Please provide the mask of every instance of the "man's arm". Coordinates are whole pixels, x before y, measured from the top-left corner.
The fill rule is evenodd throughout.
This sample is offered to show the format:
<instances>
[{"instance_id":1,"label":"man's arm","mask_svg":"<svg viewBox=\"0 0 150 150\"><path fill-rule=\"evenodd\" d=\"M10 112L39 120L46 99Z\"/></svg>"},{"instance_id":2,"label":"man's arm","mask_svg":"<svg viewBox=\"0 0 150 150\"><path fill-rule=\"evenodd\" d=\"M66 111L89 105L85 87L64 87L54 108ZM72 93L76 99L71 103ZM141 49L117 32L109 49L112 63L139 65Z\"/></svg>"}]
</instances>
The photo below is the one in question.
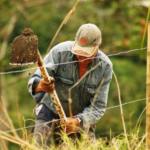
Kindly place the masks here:
<instances>
[{"instance_id":1,"label":"man's arm","mask_svg":"<svg viewBox=\"0 0 150 150\"><path fill-rule=\"evenodd\" d=\"M47 83L43 80L41 79L43 78L39 69L37 69L37 70L31 77L28 82L28 89L33 98L37 101L35 102L40 102L43 97L45 94L45 92L49 92L54 88L54 84L52 87L52 84ZM59 63L58 57L57 54L57 47L54 47L45 57L43 60L49 75L51 76L55 76L54 75L57 69L57 66L55 66L55 63ZM43 86L42 90L41 87L41 86ZM47 87L50 86L49 88ZM45 88L46 87L48 88Z\"/></svg>"},{"instance_id":2,"label":"man's arm","mask_svg":"<svg viewBox=\"0 0 150 150\"><path fill-rule=\"evenodd\" d=\"M67 133L69 133L75 131L76 131L77 128L74 127L82 127L83 125L83 129L86 129L90 126L88 125L94 124L103 116L106 108L108 95L109 88L110 82L112 78L112 70L111 70L109 65L106 66L108 67L106 67L103 79L104 79L102 84L97 94L97 97L92 99L91 98L91 102L90 106L85 108L83 112L83 113L77 115L76 117L72 118L68 118L68 120L65 125L66 125ZM81 122L78 121L80 120Z\"/></svg>"},{"instance_id":3,"label":"man's arm","mask_svg":"<svg viewBox=\"0 0 150 150\"><path fill-rule=\"evenodd\" d=\"M94 124L103 116L106 108L108 95L110 82L112 78L112 70L111 70L109 65L107 65L105 70L103 78L104 80L103 84L101 86L100 90L96 92L99 92L95 94L97 94L97 96L94 100L94 98L91 99L91 103L88 107L84 108L84 109L83 113L76 115L82 118L83 124L83 128L87 128L89 125Z\"/></svg>"}]
</instances>

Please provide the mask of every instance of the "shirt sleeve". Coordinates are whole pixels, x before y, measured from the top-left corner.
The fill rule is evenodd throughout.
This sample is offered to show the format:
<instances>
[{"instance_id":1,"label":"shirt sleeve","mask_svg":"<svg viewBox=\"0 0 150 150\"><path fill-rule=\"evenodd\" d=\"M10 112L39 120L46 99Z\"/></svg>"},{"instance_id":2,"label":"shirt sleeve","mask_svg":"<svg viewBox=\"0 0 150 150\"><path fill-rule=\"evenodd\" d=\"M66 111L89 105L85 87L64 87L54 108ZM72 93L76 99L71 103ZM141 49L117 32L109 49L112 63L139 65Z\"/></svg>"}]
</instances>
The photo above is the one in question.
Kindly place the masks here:
<instances>
[{"instance_id":1,"label":"shirt sleeve","mask_svg":"<svg viewBox=\"0 0 150 150\"><path fill-rule=\"evenodd\" d=\"M29 92L35 100L37 103L41 101L45 94L44 92L40 92L34 93L34 90L35 88L43 77L42 77L40 69L37 69L35 73L31 76L28 82L28 88ZM48 72L49 75L53 77L57 69L57 65L54 65L58 63L59 63L58 58L57 52L57 48L55 46L45 57L43 60L45 67Z\"/></svg>"},{"instance_id":2,"label":"shirt sleeve","mask_svg":"<svg viewBox=\"0 0 150 150\"><path fill-rule=\"evenodd\" d=\"M82 121L83 129L85 129L89 127L89 125L95 124L99 119L103 116L106 109L107 101L108 97L109 87L112 77L112 71L110 67L110 65L107 65L102 79L100 84L99 85L97 89L97 91L93 98L89 101L91 102L89 106L84 108L83 113L76 115L80 117L81 117Z\"/></svg>"}]
</instances>

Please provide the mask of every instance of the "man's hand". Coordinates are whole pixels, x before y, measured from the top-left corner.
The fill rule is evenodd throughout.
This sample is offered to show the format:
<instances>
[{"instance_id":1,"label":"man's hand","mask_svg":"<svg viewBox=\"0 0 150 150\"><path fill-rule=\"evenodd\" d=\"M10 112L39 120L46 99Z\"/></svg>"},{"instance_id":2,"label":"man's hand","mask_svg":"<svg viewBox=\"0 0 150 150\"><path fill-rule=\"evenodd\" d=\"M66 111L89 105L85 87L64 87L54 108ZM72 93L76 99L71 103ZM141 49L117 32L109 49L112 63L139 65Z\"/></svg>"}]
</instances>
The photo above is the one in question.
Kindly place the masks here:
<instances>
[{"instance_id":1,"label":"man's hand","mask_svg":"<svg viewBox=\"0 0 150 150\"><path fill-rule=\"evenodd\" d=\"M66 120L65 124L62 125L66 126L66 134L75 133L80 131L79 124L79 120L76 118L67 118L67 122Z\"/></svg>"},{"instance_id":2,"label":"man's hand","mask_svg":"<svg viewBox=\"0 0 150 150\"><path fill-rule=\"evenodd\" d=\"M53 92L55 88L54 85L54 80L55 82L54 78L50 77L51 82L48 82L43 79L41 80L34 90L34 92L48 92L52 93Z\"/></svg>"}]
</instances>

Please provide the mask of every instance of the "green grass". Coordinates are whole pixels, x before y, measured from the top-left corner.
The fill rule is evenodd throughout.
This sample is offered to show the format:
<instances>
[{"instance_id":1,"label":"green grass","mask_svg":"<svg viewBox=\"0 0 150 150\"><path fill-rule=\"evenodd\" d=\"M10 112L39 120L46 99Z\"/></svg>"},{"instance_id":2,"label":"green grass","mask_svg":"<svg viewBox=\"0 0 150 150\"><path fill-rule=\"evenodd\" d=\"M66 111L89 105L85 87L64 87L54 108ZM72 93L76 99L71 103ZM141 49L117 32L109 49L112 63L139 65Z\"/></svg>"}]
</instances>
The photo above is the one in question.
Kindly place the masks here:
<instances>
[{"instance_id":1,"label":"green grass","mask_svg":"<svg viewBox=\"0 0 150 150\"><path fill-rule=\"evenodd\" d=\"M127 132L128 141L127 141L125 136L123 133L117 136L113 137L110 131L110 137L109 139L105 138L98 138L94 141L92 141L89 137L84 134L83 134L81 139L79 140L73 140L68 137L65 133L62 133L62 137L61 137L63 142L58 146L57 147L53 144L50 148L43 144L42 146L35 147L35 141L33 138L32 132L28 128L25 123L27 120L24 119L24 124L22 129L21 127L22 134L18 134L19 131L15 128L10 117L6 108L3 103L0 103L1 110L2 110L6 119L3 123L4 124L5 124L10 132L0 131L0 133L1 141L5 140L9 142L9 144L4 143L6 142L1 142L1 145L2 149L7 150L7 149L11 150L15 149L28 150L45 150L47 147L47 150L85 150L83 149L90 150L117 150L126 150L130 148L132 150L142 150L146 149L145 142L146 134L141 137L139 137L139 126L137 132L132 133L131 131L129 135ZM4 119L0 118L1 122ZM33 123L35 121L31 119ZM11 142L11 148L9 147L10 145ZM129 142L129 147L128 145ZM2 101L3 102L3 98Z\"/></svg>"}]
</instances>

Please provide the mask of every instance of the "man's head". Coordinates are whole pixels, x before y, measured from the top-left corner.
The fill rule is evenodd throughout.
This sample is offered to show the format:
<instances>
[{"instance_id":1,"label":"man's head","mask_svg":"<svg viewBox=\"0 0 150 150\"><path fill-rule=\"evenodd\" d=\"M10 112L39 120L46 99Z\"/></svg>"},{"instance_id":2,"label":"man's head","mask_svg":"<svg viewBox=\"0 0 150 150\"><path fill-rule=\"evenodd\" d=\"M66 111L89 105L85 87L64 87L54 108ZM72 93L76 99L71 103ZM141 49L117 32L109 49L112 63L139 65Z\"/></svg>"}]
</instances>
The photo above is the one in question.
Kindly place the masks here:
<instances>
[{"instance_id":1,"label":"man's head","mask_svg":"<svg viewBox=\"0 0 150 150\"><path fill-rule=\"evenodd\" d=\"M80 27L77 32L76 35L75 43L72 48L72 53L73 53L80 56L89 57L93 56L97 51L102 41L101 32L100 30L96 25L92 24L88 23L90 24L85 24Z\"/></svg>"}]
</instances>

